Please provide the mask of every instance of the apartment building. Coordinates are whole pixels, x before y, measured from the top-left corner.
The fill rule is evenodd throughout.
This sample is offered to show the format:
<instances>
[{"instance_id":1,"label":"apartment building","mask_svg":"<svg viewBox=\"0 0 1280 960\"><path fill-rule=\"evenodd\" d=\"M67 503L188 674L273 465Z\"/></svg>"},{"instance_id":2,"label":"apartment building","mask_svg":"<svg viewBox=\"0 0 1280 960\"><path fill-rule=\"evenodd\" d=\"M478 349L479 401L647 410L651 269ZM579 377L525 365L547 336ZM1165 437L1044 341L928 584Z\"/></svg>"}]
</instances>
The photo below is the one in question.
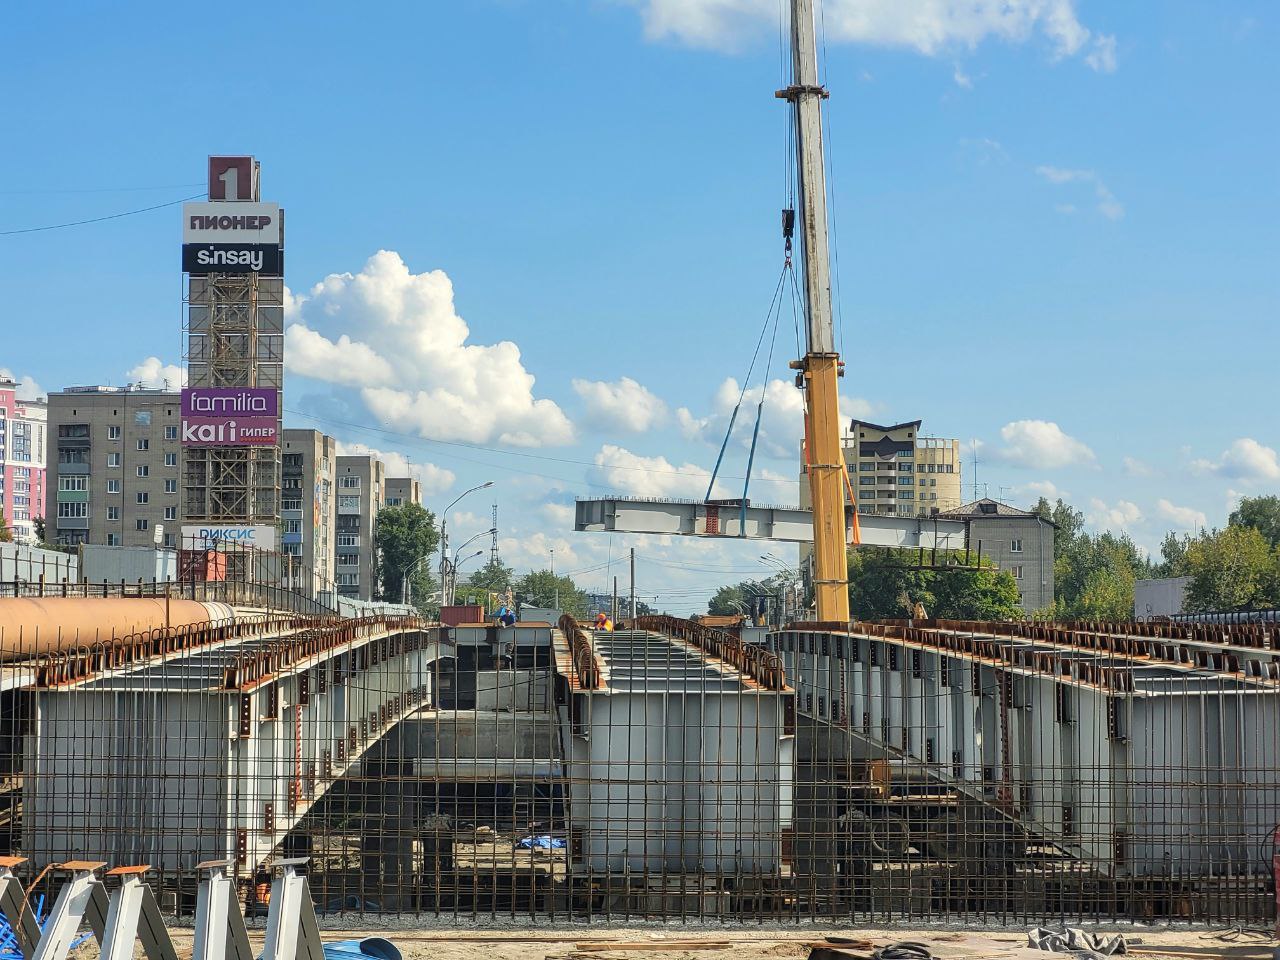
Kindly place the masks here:
<instances>
[{"instance_id":1,"label":"apartment building","mask_svg":"<svg viewBox=\"0 0 1280 960\"><path fill-rule=\"evenodd\" d=\"M386 506L397 506L409 503L422 505L421 486L418 480L408 477L403 478L390 478L386 480L385 501Z\"/></svg>"},{"instance_id":2,"label":"apartment building","mask_svg":"<svg viewBox=\"0 0 1280 960\"><path fill-rule=\"evenodd\" d=\"M842 444L850 484L859 513L895 516L932 516L961 506L960 440L921 436L921 420L888 425L853 420ZM807 510L811 504L806 470L801 469L800 506Z\"/></svg>"},{"instance_id":3,"label":"apartment building","mask_svg":"<svg viewBox=\"0 0 1280 960\"><path fill-rule=\"evenodd\" d=\"M153 546L158 525L163 527L162 543L173 548L180 534L181 410L180 393L129 387L89 386L68 388L48 396L48 424L50 470L51 500L57 504L48 521L48 536L65 545L85 543L121 546Z\"/></svg>"},{"instance_id":4,"label":"apartment building","mask_svg":"<svg viewBox=\"0 0 1280 960\"><path fill-rule=\"evenodd\" d=\"M373 599L376 589L377 558L374 540L377 514L385 506L386 488L385 467L382 461L369 456L338 456L336 462L335 579L339 595L366 600Z\"/></svg>"},{"instance_id":5,"label":"apartment building","mask_svg":"<svg viewBox=\"0 0 1280 960\"><path fill-rule=\"evenodd\" d=\"M320 432L307 429L285 429L282 434L282 490L281 511L282 523L281 550L292 559L286 575L286 586L314 595L333 590L335 581L336 513L335 485L337 465L336 440Z\"/></svg>"},{"instance_id":6,"label":"apartment building","mask_svg":"<svg viewBox=\"0 0 1280 960\"><path fill-rule=\"evenodd\" d=\"M1045 608L1053 601L1055 589L1054 568L1054 542L1056 527L1052 522L1036 514L985 497L939 515L946 518L964 520L967 528L966 540L970 550L992 561L998 569L1011 573L1018 586L1021 608L1028 613Z\"/></svg>"},{"instance_id":7,"label":"apartment building","mask_svg":"<svg viewBox=\"0 0 1280 960\"><path fill-rule=\"evenodd\" d=\"M35 520L46 517L46 451L47 403L38 399L21 400L17 396L19 385L10 379L0 377L0 524L9 529L15 541L26 543L37 540Z\"/></svg>"}]
</instances>

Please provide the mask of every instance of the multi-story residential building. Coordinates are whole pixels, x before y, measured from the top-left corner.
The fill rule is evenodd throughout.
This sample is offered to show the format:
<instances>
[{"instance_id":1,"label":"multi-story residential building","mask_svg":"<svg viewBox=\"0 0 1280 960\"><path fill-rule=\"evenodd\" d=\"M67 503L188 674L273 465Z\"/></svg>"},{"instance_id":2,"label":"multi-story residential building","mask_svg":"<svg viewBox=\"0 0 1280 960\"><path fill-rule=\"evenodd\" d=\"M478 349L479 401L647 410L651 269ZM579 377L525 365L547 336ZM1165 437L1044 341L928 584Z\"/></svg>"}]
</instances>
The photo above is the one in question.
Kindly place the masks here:
<instances>
[{"instance_id":1,"label":"multi-story residential building","mask_svg":"<svg viewBox=\"0 0 1280 960\"><path fill-rule=\"evenodd\" d=\"M175 547L180 533L181 421L180 393L127 387L91 386L70 388L48 395L48 427L50 455L51 498L57 505L48 521L49 536L64 544L90 543L123 546L153 546L158 525L163 525L163 545Z\"/></svg>"},{"instance_id":2,"label":"multi-story residential building","mask_svg":"<svg viewBox=\"0 0 1280 960\"><path fill-rule=\"evenodd\" d=\"M930 516L961 506L961 487L960 444L958 440L921 436L921 420L887 426L854 420L842 442L850 486L860 514L899 516ZM802 468L800 490L801 507L807 510L810 505L807 471Z\"/></svg>"},{"instance_id":3,"label":"multi-story residential building","mask_svg":"<svg viewBox=\"0 0 1280 960\"><path fill-rule=\"evenodd\" d=\"M421 486L418 480L408 477L403 478L390 478L386 479L385 500L385 506L397 506L409 503L422 505Z\"/></svg>"},{"instance_id":4,"label":"multi-story residential building","mask_svg":"<svg viewBox=\"0 0 1280 960\"><path fill-rule=\"evenodd\" d=\"M966 541L970 551L994 562L997 568L1011 573L1018 585L1022 610L1028 613L1043 609L1053 601L1055 593L1054 564L1054 540L1056 528L1052 522L1036 514L989 499L981 499L941 514L944 518L964 520L967 528Z\"/></svg>"},{"instance_id":5,"label":"multi-story residential building","mask_svg":"<svg viewBox=\"0 0 1280 960\"><path fill-rule=\"evenodd\" d=\"M336 486L335 557L335 579L339 595L367 600L374 599L377 559L374 537L377 514L385 504L385 466L381 460L363 456L337 456Z\"/></svg>"},{"instance_id":6,"label":"multi-story residential building","mask_svg":"<svg viewBox=\"0 0 1280 960\"><path fill-rule=\"evenodd\" d=\"M335 536L336 505L334 489L337 465L336 441L331 437L311 429L284 429L282 437L282 519L281 550L292 559L286 574L286 586L313 594L334 590Z\"/></svg>"},{"instance_id":7,"label":"multi-story residential building","mask_svg":"<svg viewBox=\"0 0 1280 960\"><path fill-rule=\"evenodd\" d=\"M31 542L36 540L36 520L46 517L46 440L47 406L44 400L33 399L23 400L17 397L18 384L11 380L0 378L0 523L11 531L14 541Z\"/></svg>"}]
</instances>

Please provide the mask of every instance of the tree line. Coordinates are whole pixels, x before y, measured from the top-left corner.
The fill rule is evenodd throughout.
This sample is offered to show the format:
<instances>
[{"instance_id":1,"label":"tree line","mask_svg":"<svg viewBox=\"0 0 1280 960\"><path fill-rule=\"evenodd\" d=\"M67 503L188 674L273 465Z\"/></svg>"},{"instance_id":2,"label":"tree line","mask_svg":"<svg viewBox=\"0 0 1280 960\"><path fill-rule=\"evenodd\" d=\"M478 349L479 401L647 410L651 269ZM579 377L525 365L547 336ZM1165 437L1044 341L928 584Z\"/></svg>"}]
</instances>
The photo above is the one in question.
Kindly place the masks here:
<instances>
[{"instance_id":1,"label":"tree line","mask_svg":"<svg viewBox=\"0 0 1280 960\"><path fill-rule=\"evenodd\" d=\"M1065 621L1089 620L1122 621L1134 618L1135 583L1141 579L1188 576L1184 612L1229 612L1280 608L1280 496L1243 497L1223 529L1204 530L1194 535L1169 533L1162 541L1159 558L1149 556L1127 533L1088 533L1083 513L1059 498L1054 504L1042 497L1032 511L1057 526L1054 539L1055 598L1049 606L1029 614L1034 619ZM922 564L915 552L880 548L861 548L848 552L850 611L856 619L888 619L915 616L921 606L929 617L966 620L1023 620L1016 580L983 557L981 566L961 552L945 552ZM759 588L752 580L719 588L708 603L709 614L739 613Z\"/></svg>"}]
</instances>

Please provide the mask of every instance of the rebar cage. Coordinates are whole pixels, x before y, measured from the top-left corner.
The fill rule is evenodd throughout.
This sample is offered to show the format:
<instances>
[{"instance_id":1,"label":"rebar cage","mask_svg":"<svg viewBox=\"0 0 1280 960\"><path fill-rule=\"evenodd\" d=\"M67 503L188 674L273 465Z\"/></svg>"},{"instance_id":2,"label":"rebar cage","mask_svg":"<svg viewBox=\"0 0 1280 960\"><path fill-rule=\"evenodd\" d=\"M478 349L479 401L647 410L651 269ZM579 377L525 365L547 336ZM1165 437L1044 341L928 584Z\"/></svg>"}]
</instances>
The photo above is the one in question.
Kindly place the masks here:
<instances>
[{"instance_id":1,"label":"rebar cage","mask_svg":"<svg viewBox=\"0 0 1280 960\"><path fill-rule=\"evenodd\" d=\"M440 625L402 614L361 615L233 606L225 619L92 639L3 635L1 853L28 857L29 882L50 864L83 859L147 866L162 908L184 915L194 908L199 862L226 859L250 914L264 910L265 872L279 858L308 857L309 884L321 912L523 918L531 923L565 919L1025 923L1049 919L1247 923L1273 918L1275 834L1280 815L1279 624L998 624L927 622L792 626L758 643L673 618L643 618L606 633L573 622Z\"/></svg>"}]
</instances>

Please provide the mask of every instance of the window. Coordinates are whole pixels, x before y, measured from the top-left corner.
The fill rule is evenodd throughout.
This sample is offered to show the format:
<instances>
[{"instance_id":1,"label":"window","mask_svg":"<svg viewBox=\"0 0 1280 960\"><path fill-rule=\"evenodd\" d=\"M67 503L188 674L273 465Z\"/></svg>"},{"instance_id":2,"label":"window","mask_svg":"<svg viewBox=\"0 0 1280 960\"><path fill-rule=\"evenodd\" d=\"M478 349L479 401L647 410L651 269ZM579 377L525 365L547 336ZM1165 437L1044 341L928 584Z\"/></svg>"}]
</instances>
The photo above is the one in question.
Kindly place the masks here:
<instances>
[{"instance_id":1,"label":"window","mask_svg":"<svg viewBox=\"0 0 1280 960\"><path fill-rule=\"evenodd\" d=\"M118 479L110 479L106 481L107 486L106 488L108 494L117 494L121 493L121 481Z\"/></svg>"},{"instance_id":2,"label":"window","mask_svg":"<svg viewBox=\"0 0 1280 960\"><path fill-rule=\"evenodd\" d=\"M914 486L914 481L911 476L899 476L897 481L900 486Z\"/></svg>"},{"instance_id":3,"label":"window","mask_svg":"<svg viewBox=\"0 0 1280 960\"><path fill-rule=\"evenodd\" d=\"M282 499L282 510L289 511L300 511L302 508L302 502L300 499L292 498L290 499Z\"/></svg>"},{"instance_id":4,"label":"window","mask_svg":"<svg viewBox=\"0 0 1280 960\"><path fill-rule=\"evenodd\" d=\"M121 437L121 427L117 425L108 426L108 440L119 440Z\"/></svg>"},{"instance_id":5,"label":"window","mask_svg":"<svg viewBox=\"0 0 1280 960\"><path fill-rule=\"evenodd\" d=\"M87 424L66 424L58 426L58 434L59 438L68 439L87 439L89 436L89 428Z\"/></svg>"},{"instance_id":6,"label":"window","mask_svg":"<svg viewBox=\"0 0 1280 960\"><path fill-rule=\"evenodd\" d=\"M361 485L361 478L357 476L345 475L339 478L339 486L344 489L359 489Z\"/></svg>"},{"instance_id":7,"label":"window","mask_svg":"<svg viewBox=\"0 0 1280 960\"><path fill-rule=\"evenodd\" d=\"M1012 539L1010 545L1010 552L1017 553L1023 552L1023 541L1020 539Z\"/></svg>"},{"instance_id":8,"label":"window","mask_svg":"<svg viewBox=\"0 0 1280 960\"><path fill-rule=\"evenodd\" d=\"M876 481L874 476L867 477L859 477L859 485L864 486L870 485L874 485Z\"/></svg>"},{"instance_id":9,"label":"window","mask_svg":"<svg viewBox=\"0 0 1280 960\"><path fill-rule=\"evenodd\" d=\"M167 494L177 494L177 479L165 479L164 484L164 492Z\"/></svg>"},{"instance_id":10,"label":"window","mask_svg":"<svg viewBox=\"0 0 1280 960\"><path fill-rule=\"evenodd\" d=\"M111 533L107 533L107 546L121 546L121 539L119 534Z\"/></svg>"},{"instance_id":11,"label":"window","mask_svg":"<svg viewBox=\"0 0 1280 960\"><path fill-rule=\"evenodd\" d=\"M145 451L149 449L149 438L139 438L137 441L137 451Z\"/></svg>"},{"instance_id":12,"label":"window","mask_svg":"<svg viewBox=\"0 0 1280 960\"><path fill-rule=\"evenodd\" d=\"M913 472L914 464L910 463L898 463L898 471L906 473Z\"/></svg>"},{"instance_id":13,"label":"window","mask_svg":"<svg viewBox=\"0 0 1280 960\"><path fill-rule=\"evenodd\" d=\"M862 514L873 514L875 509L873 505L869 504L859 505L858 512Z\"/></svg>"},{"instance_id":14,"label":"window","mask_svg":"<svg viewBox=\"0 0 1280 960\"><path fill-rule=\"evenodd\" d=\"M904 449L897 452L898 459L914 459L914 449Z\"/></svg>"},{"instance_id":15,"label":"window","mask_svg":"<svg viewBox=\"0 0 1280 960\"><path fill-rule=\"evenodd\" d=\"M337 546L342 547L342 546L355 547L359 546L360 539L358 535L350 534L339 534L337 537Z\"/></svg>"},{"instance_id":16,"label":"window","mask_svg":"<svg viewBox=\"0 0 1280 960\"><path fill-rule=\"evenodd\" d=\"M359 510L360 498L357 496L340 496L338 499L338 505L339 509L354 510Z\"/></svg>"},{"instance_id":17,"label":"window","mask_svg":"<svg viewBox=\"0 0 1280 960\"><path fill-rule=\"evenodd\" d=\"M107 509L107 521L120 521L120 507L116 506L109 506Z\"/></svg>"},{"instance_id":18,"label":"window","mask_svg":"<svg viewBox=\"0 0 1280 960\"><path fill-rule=\"evenodd\" d=\"M359 587L359 574L351 573L339 573L337 576L337 582L338 586Z\"/></svg>"},{"instance_id":19,"label":"window","mask_svg":"<svg viewBox=\"0 0 1280 960\"><path fill-rule=\"evenodd\" d=\"M58 462L62 464L88 464L89 460L86 450L75 450L59 449L58 454Z\"/></svg>"},{"instance_id":20,"label":"window","mask_svg":"<svg viewBox=\"0 0 1280 960\"><path fill-rule=\"evenodd\" d=\"M164 508L164 519L167 521L172 521L177 519L177 508L173 506L168 506Z\"/></svg>"},{"instance_id":21,"label":"window","mask_svg":"<svg viewBox=\"0 0 1280 960\"><path fill-rule=\"evenodd\" d=\"M297 520L286 520L284 523L284 533L296 534L301 533L301 521Z\"/></svg>"},{"instance_id":22,"label":"window","mask_svg":"<svg viewBox=\"0 0 1280 960\"><path fill-rule=\"evenodd\" d=\"M167 425L164 429L164 440L174 440L178 439L178 427L175 425Z\"/></svg>"},{"instance_id":23,"label":"window","mask_svg":"<svg viewBox=\"0 0 1280 960\"><path fill-rule=\"evenodd\" d=\"M1013 565L1010 570L1016 580L1022 580L1024 573L1024 565Z\"/></svg>"},{"instance_id":24,"label":"window","mask_svg":"<svg viewBox=\"0 0 1280 960\"><path fill-rule=\"evenodd\" d=\"M135 521L135 529L138 531L145 531L149 529L149 520L142 518L140 518Z\"/></svg>"},{"instance_id":25,"label":"window","mask_svg":"<svg viewBox=\"0 0 1280 960\"><path fill-rule=\"evenodd\" d=\"M85 475L74 475L72 476L60 476L58 482L58 489L61 491L86 491L88 488L88 477Z\"/></svg>"},{"instance_id":26,"label":"window","mask_svg":"<svg viewBox=\"0 0 1280 960\"><path fill-rule=\"evenodd\" d=\"M149 503L149 493L145 491L138 491L136 494L136 504L143 505Z\"/></svg>"},{"instance_id":27,"label":"window","mask_svg":"<svg viewBox=\"0 0 1280 960\"><path fill-rule=\"evenodd\" d=\"M164 546L172 548L176 546L176 535L172 533L166 533L164 536Z\"/></svg>"},{"instance_id":28,"label":"window","mask_svg":"<svg viewBox=\"0 0 1280 960\"><path fill-rule=\"evenodd\" d=\"M57 518L87 518L89 515L89 505L85 502L58 502Z\"/></svg>"},{"instance_id":29,"label":"window","mask_svg":"<svg viewBox=\"0 0 1280 960\"><path fill-rule=\"evenodd\" d=\"M177 453L166 453L164 456L164 467L177 467Z\"/></svg>"},{"instance_id":30,"label":"window","mask_svg":"<svg viewBox=\"0 0 1280 960\"><path fill-rule=\"evenodd\" d=\"M138 465L136 469L136 475L140 478L145 478L149 476L149 466L144 464L145 465Z\"/></svg>"},{"instance_id":31,"label":"window","mask_svg":"<svg viewBox=\"0 0 1280 960\"><path fill-rule=\"evenodd\" d=\"M152 415L150 411L135 411L134 420L135 425L140 426L151 426Z\"/></svg>"},{"instance_id":32,"label":"window","mask_svg":"<svg viewBox=\"0 0 1280 960\"><path fill-rule=\"evenodd\" d=\"M874 472L876 469L876 464L873 462L864 462L860 464L859 469L862 472Z\"/></svg>"},{"instance_id":33,"label":"window","mask_svg":"<svg viewBox=\"0 0 1280 960\"><path fill-rule=\"evenodd\" d=\"M117 451L112 453L108 453L107 458L107 466L110 468L119 468L121 465L121 455Z\"/></svg>"},{"instance_id":34,"label":"window","mask_svg":"<svg viewBox=\"0 0 1280 960\"><path fill-rule=\"evenodd\" d=\"M898 494L898 499L905 500L914 500L914 491L910 490L901 490Z\"/></svg>"}]
</instances>

